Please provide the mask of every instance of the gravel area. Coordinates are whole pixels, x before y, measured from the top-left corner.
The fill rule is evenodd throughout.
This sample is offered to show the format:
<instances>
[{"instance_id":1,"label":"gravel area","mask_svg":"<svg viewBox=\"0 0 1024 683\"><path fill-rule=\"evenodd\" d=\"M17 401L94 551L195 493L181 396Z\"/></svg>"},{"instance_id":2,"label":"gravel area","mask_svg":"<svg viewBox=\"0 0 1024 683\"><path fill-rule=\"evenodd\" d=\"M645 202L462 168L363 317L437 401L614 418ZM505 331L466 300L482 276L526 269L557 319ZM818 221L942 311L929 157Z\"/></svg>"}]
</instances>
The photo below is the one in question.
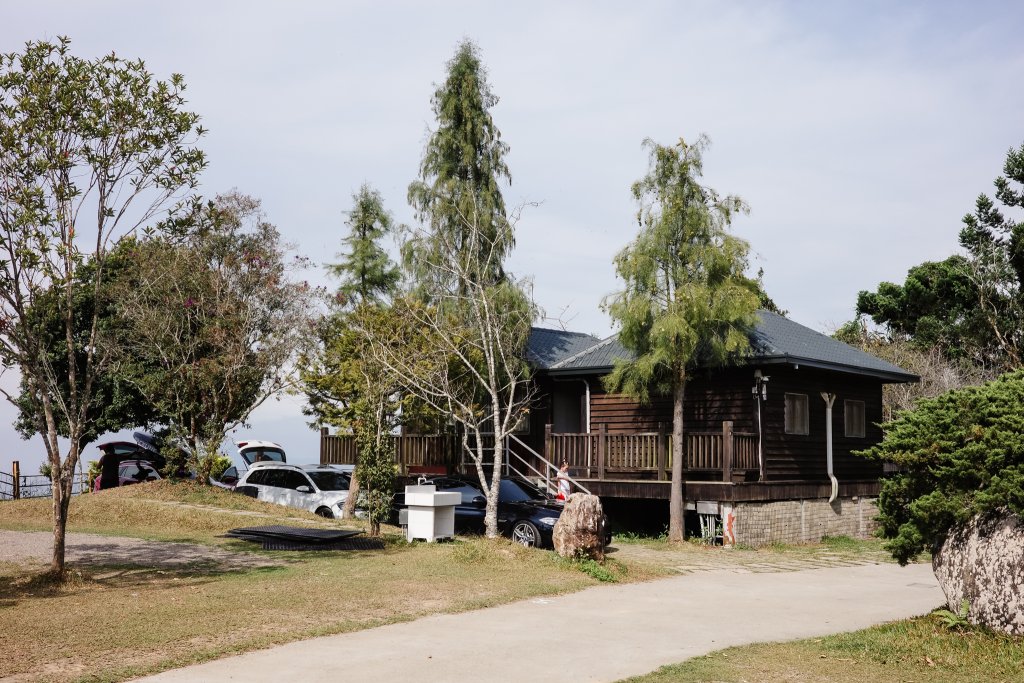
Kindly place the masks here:
<instances>
[{"instance_id":1,"label":"gravel area","mask_svg":"<svg viewBox=\"0 0 1024 683\"><path fill-rule=\"evenodd\" d=\"M697 572L723 570L741 574L752 573L769 573L893 563L888 553L868 551L853 554L829 551L823 548L806 554L794 553L790 554L761 552L739 549L711 548L705 549L655 549L633 544L622 543L616 546L609 556L618 559L660 566L674 573L689 574Z\"/></svg>"},{"instance_id":2,"label":"gravel area","mask_svg":"<svg viewBox=\"0 0 1024 683\"><path fill-rule=\"evenodd\" d=\"M282 563L262 555L252 553L231 551L211 546L185 543L152 541L135 538L76 533L68 533L66 539L66 560L72 564L107 565L128 565L163 568L192 568L214 570L233 570L259 567L278 566ZM20 532L0 530L0 561L18 564L48 564L52 555L53 535L49 532Z\"/></svg>"}]
</instances>

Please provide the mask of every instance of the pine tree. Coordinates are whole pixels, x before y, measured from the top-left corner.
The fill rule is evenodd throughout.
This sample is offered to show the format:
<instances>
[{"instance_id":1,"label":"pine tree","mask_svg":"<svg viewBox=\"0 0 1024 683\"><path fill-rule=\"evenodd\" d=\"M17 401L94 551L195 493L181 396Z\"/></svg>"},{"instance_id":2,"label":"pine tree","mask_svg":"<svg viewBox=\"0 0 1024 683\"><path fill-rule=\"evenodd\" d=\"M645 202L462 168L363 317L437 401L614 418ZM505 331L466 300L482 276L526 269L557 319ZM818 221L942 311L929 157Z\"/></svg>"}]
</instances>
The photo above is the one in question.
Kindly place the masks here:
<instances>
[{"instance_id":1,"label":"pine tree","mask_svg":"<svg viewBox=\"0 0 1024 683\"><path fill-rule=\"evenodd\" d=\"M467 40L460 44L455 56L448 64L447 80L435 92L432 102L438 126L426 145L420 168L420 179L410 184L407 196L419 220L430 226L426 238L411 241L406 256L411 269L420 279L438 271L428 266L445 252L474 250L482 271L471 273L473 277L492 283L504 279L503 261L514 246L514 239L500 186L502 181L512 182L504 157L509 151L492 119L490 110L499 100L492 92L476 46Z\"/></svg>"},{"instance_id":2,"label":"pine tree","mask_svg":"<svg viewBox=\"0 0 1024 683\"><path fill-rule=\"evenodd\" d=\"M385 210L380 193L365 183L353 197L353 209L349 212L347 223L351 233L341 241L348 249L341 254L342 262L329 266L330 272L341 279L338 291L339 299L346 303L374 303L390 296L394 291L400 279L399 269L391 260L387 253L379 244L379 240L394 229L392 215Z\"/></svg>"},{"instance_id":3,"label":"pine tree","mask_svg":"<svg viewBox=\"0 0 1024 683\"><path fill-rule=\"evenodd\" d=\"M625 282L625 290L607 299L605 308L621 329L618 340L636 355L634 360L617 364L605 382L608 391L621 391L646 402L652 392L670 393L673 399L672 471L669 539L680 542L685 538L682 478L685 457L683 411L686 384L691 367L721 364L747 351L750 342L747 333L758 305L757 287L744 274L748 243L726 232L735 213L749 210L738 196L719 197L715 191L698 183L702 173L702 154L710 142L703 134L695 144L659 145L647 139L651 164L650 173L631 187L639 206L637 217L641 230L635 241L615 257L617 273Z\"/></svg>"}]
</instances>

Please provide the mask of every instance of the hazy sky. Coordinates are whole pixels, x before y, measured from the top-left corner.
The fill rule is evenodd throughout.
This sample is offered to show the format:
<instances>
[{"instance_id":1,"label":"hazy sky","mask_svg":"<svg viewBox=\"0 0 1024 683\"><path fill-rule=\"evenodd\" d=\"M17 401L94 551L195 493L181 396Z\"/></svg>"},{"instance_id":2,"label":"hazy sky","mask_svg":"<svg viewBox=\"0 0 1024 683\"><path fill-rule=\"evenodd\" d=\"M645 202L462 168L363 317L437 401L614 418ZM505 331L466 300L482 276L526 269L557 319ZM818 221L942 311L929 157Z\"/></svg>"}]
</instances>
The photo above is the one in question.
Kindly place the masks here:
<instances>
[{"instance_id":1,"label":"hazy sky","mask_svg":"<svg viewBox=\"0 0 1024 683\"><path fill-rule=\"evenodd\" d=\"M856 293L886 280L901 281L908 267L955 251L960 218L1000 171L1007 149L1024 141L1024 53L1018 45L1024 6L1014 2L769 2L495 3L473 2L0 2L0 51L19 51L26 41L68 35L76 55L141 57L156 75L184 74L189 104L210 131L201 144L210 156L201 191L210 195L234 188L261 198L268 217L301 252L320 263L334 260L352 193L365 181L377 187L399 222L413 221L405 196L433 122L430 99L458 42L466 36L478 43L499 103L491 113L511 149L507 160L514 181L505 193L507 204L540 203L523 212L510 269L534 277L537 302L571 329L605 335L612 331L598 304L617 287L611 258L636 235L635 208L628 188L648 167L641 141L648 137L665 144L706 132L714 143L705 158L705 181L720 192L740 194L753 209L733 226L750 243L770 296L798 322L823 332L852 317ZM294 461L316 461L316 438L299 414L299 398L288 397L257 412L249 435L282 441ZM41 441L21 442L8 427L12 411L0 408L0 472L18 457L33 472L43 451Z\"/></svg>"}]
</instances>

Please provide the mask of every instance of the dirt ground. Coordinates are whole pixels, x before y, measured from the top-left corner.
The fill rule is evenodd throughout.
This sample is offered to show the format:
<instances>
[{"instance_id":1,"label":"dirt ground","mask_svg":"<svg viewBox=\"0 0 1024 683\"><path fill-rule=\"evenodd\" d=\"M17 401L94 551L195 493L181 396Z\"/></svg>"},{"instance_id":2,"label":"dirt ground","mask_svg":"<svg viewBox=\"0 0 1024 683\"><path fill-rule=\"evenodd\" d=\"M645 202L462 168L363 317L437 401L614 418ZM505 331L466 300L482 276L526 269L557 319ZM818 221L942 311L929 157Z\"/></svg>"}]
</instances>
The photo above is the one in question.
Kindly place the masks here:
<instances>
[{"instance_id":1,"label":"dirt ground","mask_svg":"<svg viewBox=\"0 0 1024 683\"><path fill-rule=\"evenodd\" d=\"M100 565L133 565L163 568L198 567L221 570L232 570L280 565L277 561L255 553L237 552L205 545L156 541L148 541L143 539L68 532L66 540L66 558L69 563ZM52 555L53 535L48 532L21 532L0 530L0 562L29 565L48 564Z\"/></svg>"}]
</instances>

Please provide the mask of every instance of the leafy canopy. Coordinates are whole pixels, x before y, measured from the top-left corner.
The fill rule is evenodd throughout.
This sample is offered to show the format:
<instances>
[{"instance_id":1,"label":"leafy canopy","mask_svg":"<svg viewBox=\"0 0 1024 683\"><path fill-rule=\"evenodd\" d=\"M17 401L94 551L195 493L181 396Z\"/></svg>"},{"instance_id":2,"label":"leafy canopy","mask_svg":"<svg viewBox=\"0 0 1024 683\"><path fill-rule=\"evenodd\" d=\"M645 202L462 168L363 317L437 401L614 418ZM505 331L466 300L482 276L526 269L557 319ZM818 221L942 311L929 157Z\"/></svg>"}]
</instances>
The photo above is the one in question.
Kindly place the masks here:
<instances>
[{"instance_id":1,"label":"leafy canopy","mask_svg":"<svg viewBox=\"0 0 1024 683\"><path fill-rule=\"evenodd\" d=\"M266 220L256 199L232 192L202 206L194 219L193 228L181 242L167 237L141 241L133 256L138 269L118 290L118 313L123 325L116 346L118 370L133 381L158 414L197 460L213 454L228 430L244 422L255 407L291 384L292 362L309 335L313 293L306 283L291 280L290 271L303 265L303 260L290 260L276 227Z\"/></svg>"},{"instance_id":2,"label":"leafy canopy","mask_svg":"<svg viewBox=\"0 0 1024 683\"><path fill-rule=\"evenodd\" d=\"M963 217L959 240L966 253L953 255L941 262L926 262L909 269L904 285L882 282L875 292L860 291L857 301L857 313L870 315L876 324L885 325L891 337L907 339L922 349L937 346L950 360L970 362L977 366L1002 371L1024 366L1024 225L1010 214L1024 208L1024 150L1023 146L1008 151L1002 175L995 179L995 201L983 193L977 198L974 212Z\"/></svg>"},{"instance_id":3,"label":"leafy canopy","mask_svg":"<svg viewBox=\"0 0 1024 683\"><path fill-rule=\"evenodd\" d=\"M861 453L868 458L896 463L902 471L883 481L879 501L881 534L889 540L886 546L902 564L940 544L954 525L967 521L975 515L1006 509L1024 515L1024 370L1017 370L983 385L954 390L935 398L920 400L916 408L903 413L886 425L885 436L881 443Z\"/></svg>"},{"instance_id":4,"label":"leafy canopy","mask_svg":"<svg viewBox=\"0 0 1024 683\"><path fill-rule=\"evenodd\" d=\"M30 323L49 356L48 362L53 369L61 397L70 395L68 377L85 375L86 353L94 311L97 315L98 334L102 339L109 339L121 324L116 313L116 297L117 283L136 269L133 257L138 241L130 238L121 241L106 257L102 286L96 287L97 270L94 259L87 260L77 272L72 293L73 329L72 343L76 368L74 373L68 373L67 341L60 292L53 288L41 292L29 310ZM152 408L132 382L107 368L94 379L84 422L79 437L80 449L103 434L150 423L156 419ZM39 433L43 415L40 409L41 397L32 395L32 385L23 379L17 402L19 413L15 426L22 437L28 439ZM57 434L68 439L70 432L66 415L59 413L55 416Z\"/></svg>"}]
</instances>

